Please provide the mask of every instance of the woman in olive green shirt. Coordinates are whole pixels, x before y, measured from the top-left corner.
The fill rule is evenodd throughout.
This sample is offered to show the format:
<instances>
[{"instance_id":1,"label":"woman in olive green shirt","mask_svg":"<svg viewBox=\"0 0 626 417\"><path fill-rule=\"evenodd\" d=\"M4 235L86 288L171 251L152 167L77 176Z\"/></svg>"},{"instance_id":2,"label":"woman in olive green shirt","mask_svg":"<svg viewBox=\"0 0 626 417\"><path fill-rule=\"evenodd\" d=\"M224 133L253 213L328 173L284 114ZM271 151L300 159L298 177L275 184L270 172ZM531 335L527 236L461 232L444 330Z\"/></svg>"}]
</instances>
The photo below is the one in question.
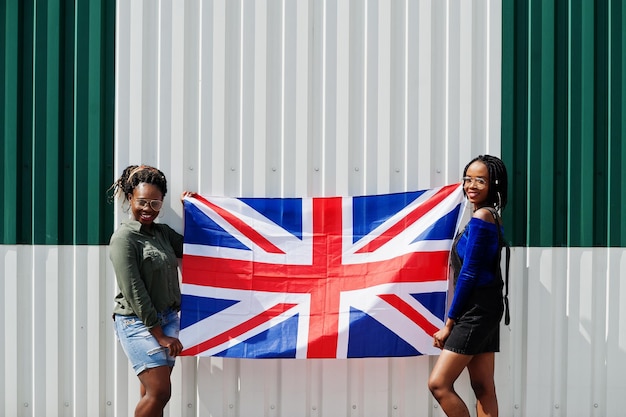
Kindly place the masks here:
<instances>
[{"instance_id":1,"label":"woman in olive green shirt","mask_svg":"<svg viewBox=\"0 0 626 417\"><path fill-rule=\"evenodd\" d=\"M162 207L164 197L167 191L167 182L164 174L154 167L133 165L126 168L119 179L112 186L114 193L129 203L131 216L120 225L111 238L110 245L110 258L113 264L120 292L115 298L114 317L116 334L140 381L141 397L135 412L136 416L160 415L170 398L171 388L170 374L175 362L175 357L184 349L178 337L180 326L179 315L181 298L178 274L178 258L182 258L183 237L167 225L154 222ZM182 197L192 193L185 192Z\"/></svg>"}]
</instances>

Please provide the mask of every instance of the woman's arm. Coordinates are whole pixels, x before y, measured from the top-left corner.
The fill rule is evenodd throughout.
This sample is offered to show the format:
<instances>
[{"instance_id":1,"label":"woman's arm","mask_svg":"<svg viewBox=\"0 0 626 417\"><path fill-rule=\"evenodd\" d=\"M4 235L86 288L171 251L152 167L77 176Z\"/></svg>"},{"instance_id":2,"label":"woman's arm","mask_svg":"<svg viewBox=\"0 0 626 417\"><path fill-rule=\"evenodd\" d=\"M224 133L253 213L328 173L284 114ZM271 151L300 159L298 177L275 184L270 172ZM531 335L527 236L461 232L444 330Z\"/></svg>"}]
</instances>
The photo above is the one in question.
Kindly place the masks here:
<instances>
[{"instance_id":1,"label":"woman's arm","mask_svg":"<svg viewBox=\"0 0 626 417\"><path fill-rule=\"evenodd\" d=\"M467 232L468 236L465 251L463 258L463 262L455 288L453 299L448 315L451 319L456 320L460 317L471 293L475 286L486 284L485 280L493 278L484 274L485 265L492 265L498 246L498 234L495 223L484 221L478 217L473 217L468 224Z\"/></svg>"}]
</instances>

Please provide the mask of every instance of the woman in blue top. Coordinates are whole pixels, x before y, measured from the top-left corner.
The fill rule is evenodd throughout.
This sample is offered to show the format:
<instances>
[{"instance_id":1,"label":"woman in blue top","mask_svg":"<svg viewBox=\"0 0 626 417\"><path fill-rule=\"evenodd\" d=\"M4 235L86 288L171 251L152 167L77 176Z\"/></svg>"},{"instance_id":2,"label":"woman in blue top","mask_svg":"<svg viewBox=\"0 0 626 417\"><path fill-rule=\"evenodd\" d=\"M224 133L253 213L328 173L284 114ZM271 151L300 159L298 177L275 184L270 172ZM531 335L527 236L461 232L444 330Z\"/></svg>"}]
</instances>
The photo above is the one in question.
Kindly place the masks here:
<instances>
[{"instance_id":1,"label":"woman in blue top","mask_svg":"<svg viewBox=\"0 0 626 417\"><path fill-rule=\"evenodd\" d=\"M498 212L504 208L507 202L507 174L505 166L499 158L488 155L481 155L471 161L465 168L463 174L463 190L474 210L473 215L463 231L456 239L452 250L451 265L455 275L454 295L444 327L433 335L433 344L442 350L428 381L429 389L448 417L470 417L467 406L454 390L454 383L464 369L468 369L471 385L477 400L477 416L498 416L498 409L494 378L494 353L499 351L499 324L504 311L502 288L503 284L499 265L501 245L501 221Z\"/></svg>"}]
</instances>

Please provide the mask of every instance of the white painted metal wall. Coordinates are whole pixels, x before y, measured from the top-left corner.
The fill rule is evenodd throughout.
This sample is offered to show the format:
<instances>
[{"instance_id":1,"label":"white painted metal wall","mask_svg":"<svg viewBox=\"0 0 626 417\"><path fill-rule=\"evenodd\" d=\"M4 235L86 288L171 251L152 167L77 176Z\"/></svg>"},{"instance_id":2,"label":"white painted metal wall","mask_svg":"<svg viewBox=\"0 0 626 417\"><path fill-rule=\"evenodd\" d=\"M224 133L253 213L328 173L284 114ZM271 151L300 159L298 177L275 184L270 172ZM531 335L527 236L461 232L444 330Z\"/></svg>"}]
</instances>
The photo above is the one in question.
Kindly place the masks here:
<instances>
[{"instance_id":1,"label":"white painted metal wall","mask_svg":"<svg viewBox=\"0 0 626 417\"><path fill-rule=\"evenodd\" d=\"M626 248L513 248L511 271L512 325L502 327L501 352L496 355L496 376L501 416L558 416L577 417L624 416L626 407L626 340L624 332L626 289ZM116 286L106 247L0 246L0 270L4 279L0 292L3 303L0 394L0 416L131 416L139 393L137 380L114 336L110 316ZM426 379L435 357L329 360L246 360L215 358L179 358L173 374L174 391L166 416L235 416L239 417L294 416L442 416L427 390ZM470 404L473 399L465 373L456 388ZM174 214L169 222L179 225Z\"/></svg>"},{"instance_id":2,"label":"white painted metal wall","mask_svg":"<svg viewBox=\"0 0 626 417\"><path fill-rule=\"evenodd\" d=\"M116 173L130 163L155 164L169 176L170 192L162 221L182 230L180 192L188 188L205 194L241 196L315 196L367 194L419 189L456 182L466 161L479 153L500 154L500 112L501 4L497 1L442 0L392 1L119 0L117 13L116 92ZM131 416L139 394L138 382L114 336L110 316L116 289L107 247L0 246L1 296L4 306L1 352L0 414L6 416ZM626 285L626 249L595 248L514 248L511 267L512 325L502 328L502 352L497 355L496 372L501 416L626 416L626 338L620 330L626 317ZM174 394L165 415L254 417L441 416L425 385L435 357L333 360L245 360L214 358L181 358L173 373ZM465 374L456 388L469 404L474 400Z\"/></svg>"},{"instance_id":3,"label":"white painted metal wall","mask_svg":"<svg viewBox=\"0 0 626 417\"><path fill-rule=\"evenodd\" d=\"M371 194L420 189L457 182L464 164L477 153L500 153L500 115L501 3L488 1L288 1L118 1L116 171L131 163L156 164L169 175L173 208L162 220L181 228L181 208L176 197L185 189L209 195L250 196L315 196ZM405 416L438 414L425 384L434 357L395 359L329 360L246 360L204 359L181 366L175 385L184 387L174 408L204 416ZM506 367L499 369L500 379L510 380Z\"/></svg>"},{"instance_id":4,"label":"white painted metal wall","mask_svg":"<svg viewBox=\"0 0 626 417\"><path fill-rule=\"evenodd\" d=\"M180 0L140 1L118 1L116 69L117 91L116 161L119 167L129 162L157 163L169 174L177 191L183 187L214 194L257 196L349 195L421 188L458 181L464 162L479 152L499 153L500 117L501 3L490 1L324 1L268 0L218 1Z\"/></svg>"}]
</instances>

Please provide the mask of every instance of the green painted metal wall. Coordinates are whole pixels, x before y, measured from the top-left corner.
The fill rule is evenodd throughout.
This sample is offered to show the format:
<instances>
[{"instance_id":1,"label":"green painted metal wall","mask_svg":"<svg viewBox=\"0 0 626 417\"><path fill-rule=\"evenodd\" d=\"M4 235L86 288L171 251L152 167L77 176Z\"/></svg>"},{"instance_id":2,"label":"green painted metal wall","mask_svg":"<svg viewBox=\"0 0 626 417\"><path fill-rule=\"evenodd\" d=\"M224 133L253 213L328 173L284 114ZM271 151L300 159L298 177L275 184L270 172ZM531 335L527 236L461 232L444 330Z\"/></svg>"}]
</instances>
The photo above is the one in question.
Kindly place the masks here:
<instances>
[{"instance_id":1,"label":"green painted metal wall","mask_svg":"<svg viewBox=\"0 0 626 417\"><path fill-rule=\"evenodd\" d=\"M1 175L0 244L106 244L112 230L113 210L106 197L106 188L112 183L114 106L115 0L0 0L0 133L2 140L0 151Z\"/></svg>"},{"instance_id":2,"label":"green painted metal wall","mask_svg":"<svg viewBox=\"0 0 626 417\"><path fill-rule=\"evenodd\" d=\"M502 154L512 175L510 206L507 210L508 234L516 246L549 247L553 246L584 247L601 246L626 247L626 143L626 7L622 0L523 0L504 0L503 6L502 125Z\"/></svg>"},{"instance_id":3,"label":"green painted metal wall","mask_svg":"<svg viewBox=\"0 0 626 417\"><path fill-rule=\"evenodd\" d=\"M626 70L626 7L621 0L590 1L503 0L502 125L502 153L512 175L510 205L506 212L508 236L515 246L626 246L626 217L624 213L626 182ZM103 0L0 0L0 123L1 203L0 244L106 244L112 229L112 209L105 192L113 177L114 75L115 2Z\"/></svg>"}]
</instances>

